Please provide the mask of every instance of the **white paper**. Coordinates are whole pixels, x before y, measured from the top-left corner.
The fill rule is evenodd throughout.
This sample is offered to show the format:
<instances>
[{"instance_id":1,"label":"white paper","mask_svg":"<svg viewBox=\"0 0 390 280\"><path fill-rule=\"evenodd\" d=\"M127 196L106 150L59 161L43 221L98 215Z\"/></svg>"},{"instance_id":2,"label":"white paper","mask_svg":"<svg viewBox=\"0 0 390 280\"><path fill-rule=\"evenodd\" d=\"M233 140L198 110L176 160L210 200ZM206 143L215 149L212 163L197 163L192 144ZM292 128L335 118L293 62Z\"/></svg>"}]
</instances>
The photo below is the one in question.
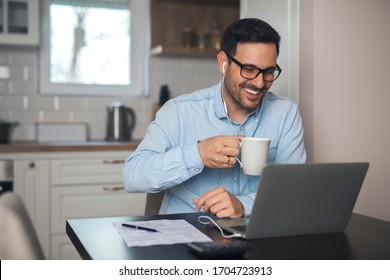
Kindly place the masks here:
<instances>
[{"instance_id":1,"label":"white paper","mask_svg":"<svg viewBox=\"0 0 390 280\"><path fill-rule=\"evenodd\" d=\"M158 230L160 232L151 232L143 230L130 228L122 226L122 223L114 223L114 225L126 243L128 247L159 245L165 245L196 242L211 242L212 240L207 236L183 219L177 220L172 220L165 219L161 220L139 221L127 222L129 224L150 228Z\"/></svg>"}]
</instances>

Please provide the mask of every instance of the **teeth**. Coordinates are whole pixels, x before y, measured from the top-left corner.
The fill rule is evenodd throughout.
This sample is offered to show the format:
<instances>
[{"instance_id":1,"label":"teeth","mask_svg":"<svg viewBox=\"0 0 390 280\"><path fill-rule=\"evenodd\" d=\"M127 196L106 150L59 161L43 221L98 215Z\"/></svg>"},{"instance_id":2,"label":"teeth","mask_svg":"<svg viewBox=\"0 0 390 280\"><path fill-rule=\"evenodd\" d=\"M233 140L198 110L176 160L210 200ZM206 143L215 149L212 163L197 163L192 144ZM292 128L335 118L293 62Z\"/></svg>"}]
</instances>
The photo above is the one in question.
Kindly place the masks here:
<instances>
[{"instance_id":1,"label":"teeth","mask_svg":"<svg viewBox=\"0 0 390 280\"><path fill-rule=\"evenodd\" d=\"M251 94L255 95L259 94L260 91L256 91L248 89L249 88L244 88L245 91Z\"/></svg>"}]
</instances>

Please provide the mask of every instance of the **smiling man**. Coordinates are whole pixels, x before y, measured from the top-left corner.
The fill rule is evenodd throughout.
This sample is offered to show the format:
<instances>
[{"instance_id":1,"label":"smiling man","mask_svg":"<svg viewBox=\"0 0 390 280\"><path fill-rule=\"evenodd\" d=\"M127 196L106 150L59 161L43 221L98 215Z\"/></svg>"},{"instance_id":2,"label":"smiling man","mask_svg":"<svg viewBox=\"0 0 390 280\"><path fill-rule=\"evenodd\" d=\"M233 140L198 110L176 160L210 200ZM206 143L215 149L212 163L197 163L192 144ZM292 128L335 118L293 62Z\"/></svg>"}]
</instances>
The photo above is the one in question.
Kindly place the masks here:
<instances>
[{"instance_id":1,"label":"smiling man","mask_svg":"<svg viewBox=\"0 0 390 280\"><path fill-rule=\"evenodd\" d=\"M165 195L160 209L160 214L202 211L214 214L218 217L242 217L251 215L254 200L261 176L250 176L243 173L235 157L240 157L239 140L243 137L259 137L271 139L269 155L269 163L304 163L306 159L303 137L302 121L296 104L290 99L273 94L269 90L282 71L277 62L279 52L280 36L269 24L259 19L247 18L233 23L226 29L222 37L221 50L217 56L218 66L222 76L221 82L211 87L178 97L167 102L158 113L155 121L151 123L143 140L135 152L130 155L123 169L124 187L129 192L157 192L164 191Z\"/></svg>"}]
</instances>

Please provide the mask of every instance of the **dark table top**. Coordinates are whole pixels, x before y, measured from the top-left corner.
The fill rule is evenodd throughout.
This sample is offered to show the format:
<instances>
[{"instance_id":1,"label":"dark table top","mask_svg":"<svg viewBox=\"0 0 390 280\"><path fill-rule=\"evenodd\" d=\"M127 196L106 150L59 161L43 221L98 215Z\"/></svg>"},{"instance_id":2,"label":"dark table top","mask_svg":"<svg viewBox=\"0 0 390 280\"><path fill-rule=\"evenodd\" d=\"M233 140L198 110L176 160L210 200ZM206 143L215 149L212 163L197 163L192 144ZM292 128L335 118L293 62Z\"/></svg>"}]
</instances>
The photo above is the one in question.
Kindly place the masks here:
<instances>
[{"instance_id":1,"label":"dark table top","mask_svg":"<svg viewBox=\"0 0 390 280\"><path fill-rule=\"evenodd\" d=\"M280 260L299 259L313 259L317 260L328 259L334 260L349 259L361 259L365 260L376 259L390 260L390 222L384 221L354 213L345 232L338 233L261 239L245 241L249 249L241 258L246 259L273 259ZM214 226L200 224L197 219L200 213L192 213L188 214L181 214L146 216L101 218L79 219L67 220L66 231L71 240L83 259L136 259L140 260L157 259L165 259L169 260L176 259L197 259L198 257L190 252L185 244L163 245L144 247L128 247L114 226L113 222L125 222L158 219L184 219L214 240L222 240L221 234Z\"/></svg>"}]
</instances>

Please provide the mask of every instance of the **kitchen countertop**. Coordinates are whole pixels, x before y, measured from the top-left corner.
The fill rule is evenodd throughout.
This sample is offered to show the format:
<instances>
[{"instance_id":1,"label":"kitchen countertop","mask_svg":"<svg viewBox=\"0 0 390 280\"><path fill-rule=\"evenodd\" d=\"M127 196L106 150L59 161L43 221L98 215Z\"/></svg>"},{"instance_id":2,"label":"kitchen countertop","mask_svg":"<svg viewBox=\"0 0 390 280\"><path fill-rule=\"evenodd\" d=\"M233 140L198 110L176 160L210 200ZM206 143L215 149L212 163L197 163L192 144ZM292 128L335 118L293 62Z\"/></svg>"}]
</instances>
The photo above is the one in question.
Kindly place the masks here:
<instances>
[{"instance_id":1,"label":"kitchen countertop","mask_svg":"<svg viewBox=\"0 0 390 280\"><path fill-rule=\"evenodd\" d=\"M96 141L88 141L84 142L70 141L56 142L38 143L34 142L24 143L20 143L0 144L0 153L19 153L42 152L58 152L99 151L118 151L135 150L141 141L142 140L133 140L128 142L118 142Z\"/></svg>"}]
</instances>

